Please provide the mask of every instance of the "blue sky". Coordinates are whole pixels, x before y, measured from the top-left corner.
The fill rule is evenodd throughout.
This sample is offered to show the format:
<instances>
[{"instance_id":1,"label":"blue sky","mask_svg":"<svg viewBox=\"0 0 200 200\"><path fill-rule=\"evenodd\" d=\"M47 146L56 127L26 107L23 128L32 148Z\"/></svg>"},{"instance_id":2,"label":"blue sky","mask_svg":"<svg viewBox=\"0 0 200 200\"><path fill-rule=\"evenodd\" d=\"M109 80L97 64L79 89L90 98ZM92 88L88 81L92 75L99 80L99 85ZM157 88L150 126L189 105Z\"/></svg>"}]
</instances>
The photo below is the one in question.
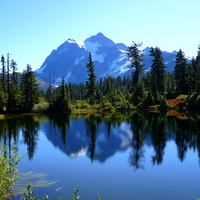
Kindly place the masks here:
<instances>
[{"instance_id":1,"label":"blue sky","mask_svg":"<svg viewBox=\"0 0 200 200\"><path fill-rule=\"evenodd\" d=\"M143 42L143 48L148 46L159 47L163 50L171 52L172 51L181 49L188 56L196 56L196 52L200 41L200 27L199 23L200 19L200 0L131 0L1 0L0 13L0 55L6 56L9 52L12 58L18 63L18 71L23 71L26 67L26 63L31 64L33 70L38 69L52 50L56 48L69 38L82 42L87 38L100 32L117 43L121 42L127 45L131 45L133 41L137 43Z\"/></svg>"}]
</instances>

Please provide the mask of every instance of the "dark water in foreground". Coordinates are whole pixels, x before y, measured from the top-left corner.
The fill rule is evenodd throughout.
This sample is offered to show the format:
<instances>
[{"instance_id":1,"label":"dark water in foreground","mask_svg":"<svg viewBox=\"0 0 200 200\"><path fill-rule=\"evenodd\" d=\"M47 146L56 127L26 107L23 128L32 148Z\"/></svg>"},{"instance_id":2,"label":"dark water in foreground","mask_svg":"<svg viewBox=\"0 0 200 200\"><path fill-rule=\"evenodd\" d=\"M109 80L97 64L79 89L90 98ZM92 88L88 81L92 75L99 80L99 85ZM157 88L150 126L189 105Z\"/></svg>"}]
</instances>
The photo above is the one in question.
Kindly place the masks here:
<instances>
[{"instance_id":1,"label":"dark water in foreground","mask_svg":"<svg viewBox=\"0 0 200 200\"><path fill-rule=\"evenodd\" d=\"M105 200L175 200L179 199L184 200L200 199L200 115L192 113L182 114L174 112L168 113L136 113L112 114L94 116L90 115L77 116L55 115L27 115L11 119L0 121L0 136L3 143L11 144L17 140L20 155L26 152L25 156L19 164L19 169L21 173L21 179L16 185L15 193L17 194L25 188L27 182L31 182L36 189L36 193L43 197L44 192L50 195L50 200L54 200L60 195L67 199L72 196L73 187L79 188L80 199L90 200L97 199L96 194L100 194ZM20 199L20 194L14 199Z\"/></svg>"}]
</instances>

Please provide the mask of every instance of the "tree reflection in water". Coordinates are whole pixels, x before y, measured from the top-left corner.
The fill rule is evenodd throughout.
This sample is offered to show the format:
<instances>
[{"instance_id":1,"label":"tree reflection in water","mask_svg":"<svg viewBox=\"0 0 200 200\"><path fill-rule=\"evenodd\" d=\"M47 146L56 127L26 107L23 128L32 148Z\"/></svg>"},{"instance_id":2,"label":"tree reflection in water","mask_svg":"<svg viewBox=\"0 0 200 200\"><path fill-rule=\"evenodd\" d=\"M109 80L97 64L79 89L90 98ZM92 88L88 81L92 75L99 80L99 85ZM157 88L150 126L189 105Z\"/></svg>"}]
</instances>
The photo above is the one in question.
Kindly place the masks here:
<instances>
[{"instance_id":1,"label":"tree reflection in water","mask_svg":"<svg viewBox=\"0 0 200 200\"><path fill-rule=\"evenodd\" d=\"M135 170L140 169L144 169L143 163L144 161L144 152L145 152L143 148L144 144L145 134L145 119L143 115L139 113L135 113L129 118L130 128L132 132L132 143L131 141L132 152L130 153L129 162L130 164Z\"/></svg>"},{"instance_id":2,"label":"tree reflection in water","mask_svg":"<svg viewBox=\"0 0 200 200\"><path fill-rule=\"evenodd\" d=\"M191 149L198 152L199 160L200 162L200 115L197 113L191 112L173 115L172 116L171 111L167 112L148 112L126 113L105 114L77 116L59 114L45 115L22 115L21 117L6 119L0 121L0 138L2 143L11 146L14 141L18 141L20 132L22 133L23 143L27 145L27 148L29 159L33 159L39 136L39 132L43 123L45 122L47 126L58 130L60 134L57 134L53 137L60 137L63 144L68 147L68 154L63 147L63 150L67 156L76 143L76 147L72 150L77 156L76 152L82 149L86 150L92 163L96 159L104 162L112 155L119 151L122 151L123 137L129 138L128 137L120 128L123 124L127 124L127 130L125 131L130 133L128 146L125 148L130 148L131 150L128 160L129 163L135 170L140 169L144 169L145 149L146 144L153 147L154 153L151 158L152 164L157 165L162 164L165 152L166 144L169 140L174 141L177 147L177 155L180 161L185 161L187 151ZM97 149L96 147L99 141L99 134L103 134L104 140L100 145L101 151L101 157L100 159L96 153ZM77 131L72 130L71 119ZM79 127L80 121L84 121L83 126ZM70 141L67 140L69 132L70 134ZM118 131L114 135L113 130ZM82 135L77 135L79 131ZM57 144L58 148L62 144ZM48 131L44 134L49 134Z\"/></svg>"}]
</instances>

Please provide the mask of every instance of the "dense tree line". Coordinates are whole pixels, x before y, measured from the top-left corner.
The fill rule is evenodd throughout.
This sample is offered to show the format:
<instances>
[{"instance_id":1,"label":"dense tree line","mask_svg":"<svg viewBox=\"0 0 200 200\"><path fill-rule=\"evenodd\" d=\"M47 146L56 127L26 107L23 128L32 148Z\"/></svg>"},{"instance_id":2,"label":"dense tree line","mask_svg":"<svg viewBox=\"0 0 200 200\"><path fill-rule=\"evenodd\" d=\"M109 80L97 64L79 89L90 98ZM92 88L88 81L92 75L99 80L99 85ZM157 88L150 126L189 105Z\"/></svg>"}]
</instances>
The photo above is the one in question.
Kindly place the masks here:
<instances>
[{"instance_id":1,"label":"dense tree line","mask_svg":"<svg viewBox=\"0 0 200 200\"><path fill-rule=\"evenodd\" d=\"M49 81L49 86L45 94L40 90L39 90L35 75L28 63L27 68L21 74L17 72L17 63L13 60L10 61L9 53L6 60L4 56L1 57L0 96L0 110L10 112L30 112L38 103L40 104L39 108L45 107L45 110L52 112L67 112L74 108L87 108L89 105L103 110L116 109L126 110L129 109L139 109L148 108L157 104L161 108L168 108L168 103L167 99L173 99L180 95L185 95L187 98L188 107L193 108L200 107L200 46L198 47L197 56L187 63L184 53L180 48L175 57L175 64L173 72L167 72L161 50L157 47L155 48L151 47L150 54L149 56L152 57L152 63L149 70L144 70L144 60L141 48L143 43L134 43L127 49L127 58L130 62L131 75L115 77L108 76L98 79L95 74L95 67L93 62L91 52L88 56L88 62L86 66L88 77L84 83L65 83L64 76L61 85L57 87Z\"/></svg>"},{"instance_id":2,"label":"dense tree line","mask_svg":"<svg viewBox=\"0 0 200 200\"><path fill-rule=\"evenodd\" d=\"M1 59L2 69L1 67L0 86L0 109L1 111L12 112L30 112L32 109L33 105L34 105L40 102L42 96L42 92L39 90L37 81L36 80L34 73L32 70L31 65L27 64L27 68L21 74L17 72L17 63L13 60L10 61L10 56L11 55L7 54L7 61L3 55L2 55Z\"/></svg>"}]
</instances>

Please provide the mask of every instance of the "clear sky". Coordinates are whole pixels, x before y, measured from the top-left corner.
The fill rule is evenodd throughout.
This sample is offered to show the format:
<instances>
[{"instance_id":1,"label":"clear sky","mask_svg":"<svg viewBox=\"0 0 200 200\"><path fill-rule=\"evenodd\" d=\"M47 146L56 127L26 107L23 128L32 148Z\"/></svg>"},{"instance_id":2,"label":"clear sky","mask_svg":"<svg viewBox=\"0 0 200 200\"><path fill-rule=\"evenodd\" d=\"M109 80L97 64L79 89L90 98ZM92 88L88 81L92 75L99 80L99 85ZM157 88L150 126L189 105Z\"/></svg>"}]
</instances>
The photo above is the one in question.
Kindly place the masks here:
<instances>
[{"instance_id":1,"label":"clear sky","mask_svg":"<svg viewBox=\"0 0 200 200\"><path fill-rule=\"evenodd\" d=\"M107 0L1 0L0 9L0 54L6 57L7 53L11 53L11 59L14 59L18 64L18 71L23 71L26 67L27 63L31 65L33 70L38 69L42 64L47 56L55 49L69 38L82 42L87 38L100 32L117 43L121 42L127 45L131 45L133 41L137 43L143 42L143 48L148 46L159 47L163 50L170 52L181 49L188 56L196 56L197 49L200 43L200 0Z\"/></svg>"}]
</instances>

